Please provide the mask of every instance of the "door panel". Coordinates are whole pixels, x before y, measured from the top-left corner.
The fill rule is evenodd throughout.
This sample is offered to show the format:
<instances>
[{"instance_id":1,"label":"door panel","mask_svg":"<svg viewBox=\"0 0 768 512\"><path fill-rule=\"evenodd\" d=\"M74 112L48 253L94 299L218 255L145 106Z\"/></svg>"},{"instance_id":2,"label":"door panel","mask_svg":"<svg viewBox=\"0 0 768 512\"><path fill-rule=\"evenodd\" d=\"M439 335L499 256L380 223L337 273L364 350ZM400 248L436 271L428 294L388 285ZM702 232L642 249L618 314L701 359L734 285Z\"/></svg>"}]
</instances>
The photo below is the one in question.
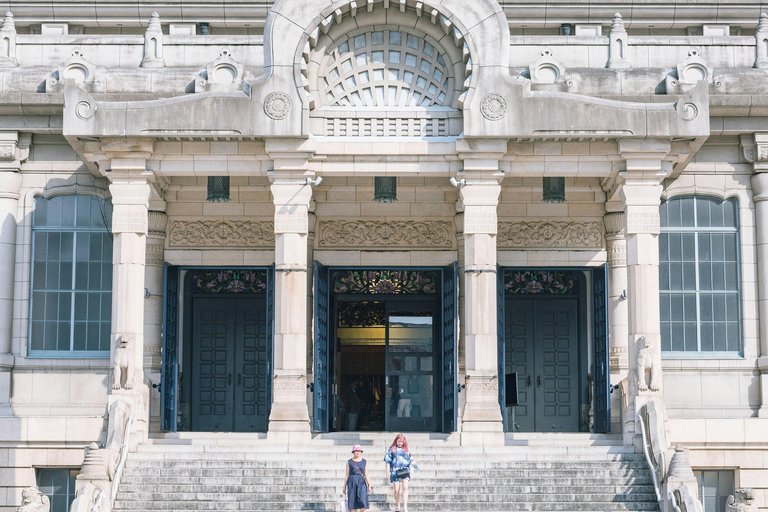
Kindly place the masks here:
<instances>
[{"instance_id":1,"label":"door panel","mask_svg":"<svg viewBox=\"0 0 768 512\"><path fill-rule=\"evenodd\" d=\"M576 300L553 300L511 299L506 302L505 329L506 341L505 345L506 373L517 372L519 405L509 410L509 420L514 413L514 423L509 422L508 430L527 432L578 432L579 407L578 396L578 333Z\"/></svg>"},{"instance_id":2,"label":"door panel","mask_svg":"<svg viewBox=\"0 0 768 512\"><path fill-rule=\"evenodd\" d=\"M251 431L267 431L268 384L268 354L266 348L267 333L266 308L262 301L238 301L237 324L238 333L236 346L234 432Z\"/></svg>"},{"instance_id":3,"label":"door panel","mask_svg":"<svg viewBox=\"0 0 768 512\"><path fill-rule=\"evenodd\" d=\"M329 361L329 297L329 273L327 267L315 261L314 266L314 332L315 336L314 343L313 422L313 430L319 432L329 432L329 398L330 394L328 365Z\"/></svg>"},{"instance_id":4,"label":"door panel","mask_svg":"<svg viewBox=\"0 0 768 512\"><path fill-rule=\"evenodd\" d=\"M179 297L179 268L164 262L164 267L163 314L162 353L163 359L161 381L161 422L163 431L176 432L177 426L178 378L178 346L179 342L178 333Z\"/></svg>"},{"instance_id":5,"label":"door panel","mask_svg":"<svg viewBox=\"0 0 768 512\"><path fill-rule=\"evenodd\" d=\"M228 431L232 429L232 418L234 402L234 396L232 392L232 375L234 367L236 301L217 298L199 298L194 301L192 357L192 396L191 407L192 431Z\"/></svg>"}]
</instances>

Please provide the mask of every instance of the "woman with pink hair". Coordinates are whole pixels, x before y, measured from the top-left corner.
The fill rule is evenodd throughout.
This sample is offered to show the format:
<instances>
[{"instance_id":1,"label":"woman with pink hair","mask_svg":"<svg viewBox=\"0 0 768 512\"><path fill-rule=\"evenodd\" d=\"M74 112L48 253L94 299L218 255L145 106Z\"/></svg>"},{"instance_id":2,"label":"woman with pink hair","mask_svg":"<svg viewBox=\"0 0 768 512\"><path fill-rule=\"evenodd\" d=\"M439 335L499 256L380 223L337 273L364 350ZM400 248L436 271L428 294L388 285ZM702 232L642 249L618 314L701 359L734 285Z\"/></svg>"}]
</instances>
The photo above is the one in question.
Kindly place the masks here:
<instances>
[{"instance_id":1,"label":"woman with pink hair","mask_svg":"<svg viewBox=\"0 0 768 512\"><path fill-rule=\"evenodd\" d=\"M384 457L384 461L387 465L387 471L390 476L390 481L393 485L396 505L395 512L400 512L400 498L402 494L403 508L403 512L407 512L408 488L410 477L410 470L413 459L408 447L408 443L404 434L400 433L395 438L392 444ZM409 471L402 471L405 469Z\"/></svg>"}]
</instances>

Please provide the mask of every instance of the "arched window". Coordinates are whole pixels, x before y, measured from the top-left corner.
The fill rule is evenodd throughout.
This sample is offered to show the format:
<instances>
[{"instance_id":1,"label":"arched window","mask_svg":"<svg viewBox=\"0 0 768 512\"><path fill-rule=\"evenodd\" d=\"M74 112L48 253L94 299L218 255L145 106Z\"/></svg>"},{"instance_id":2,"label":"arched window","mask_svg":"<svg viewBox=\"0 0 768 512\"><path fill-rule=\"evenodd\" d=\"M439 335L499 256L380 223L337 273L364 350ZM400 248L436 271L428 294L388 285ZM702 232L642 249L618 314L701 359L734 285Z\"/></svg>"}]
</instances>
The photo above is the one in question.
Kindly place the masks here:
<instances>
[{"instance_id":1,"label":"arched window","mask_svg":"<svg viewBox=\"0 0 768 512\"><path fill-rule=\"evenodd\" d=\"M112 269L112 237L110 232L112 208L111 202L94 196L73 194L58 196L48 199L36 197L33 215L32 263L29 348L30 356L69 357L108 356L110 348Z\"/></svg>"},{"instance_id":2,"label":"arched window","mask_svg":"<svg viewBox=\"0 0 768 512\"><path fill-rule=\"evenodd\" d=\"M713 197L692 196L671 199L661 204L660 267L660 302L662 351L670 353L741 353L740 277L739 266L738 207L736 199L721 200Z\"/></svg>"}]
</instances>

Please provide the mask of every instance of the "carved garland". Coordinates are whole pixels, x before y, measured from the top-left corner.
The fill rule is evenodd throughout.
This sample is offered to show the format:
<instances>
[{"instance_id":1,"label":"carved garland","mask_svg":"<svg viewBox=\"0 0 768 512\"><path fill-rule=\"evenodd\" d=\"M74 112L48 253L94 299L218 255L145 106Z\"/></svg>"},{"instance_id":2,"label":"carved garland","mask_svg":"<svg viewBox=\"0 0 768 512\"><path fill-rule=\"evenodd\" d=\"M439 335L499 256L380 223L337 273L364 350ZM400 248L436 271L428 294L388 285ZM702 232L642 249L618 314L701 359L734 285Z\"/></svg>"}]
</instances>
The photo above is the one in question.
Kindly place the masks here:
<instances>
[{"instance_id":1,"label":"carved garland","mask_svg":"<svg viewBox=\"0 0 768 512\"><path fill-rule=\"evenodd\" d=\"M453 244L453 236L454 230L451 222L439 221L404 221L388 222L359 220L361 221L329 221L321 222L318 231L319 247L376 247L451 248Z\"/></svg>"},{"instance_id":2,"label":"carved garland","mask_svg":"<svg viewBox=\"0 0 768 512\"><path fill-rule=\"evenodd\" d=\"M437 294L437 273L430 271L417 271L405 270L399 271L381 270L357 270L355 271L339 271L334 273L333 280L333 293L342 293L383 294Z\"/></svg>"},{"instance_id":3,"label":"carved garland","mask_svg":"<svg viewBox=\"0 0 768 512\"><path fill-rule=\"evenodd\" d=\"M266 293L267 283L267 272L264 270L197 270L192 273L191 279L192 285L191 293L228 294L257 294Z\"/></svg>"},{"instance_id":4,"label":"carved garland","mask_svg":"<svg viewBox=\"0 0 768 512\"><path fill-rule=\"evenodd\" d=\"M498 247L511 248L599 248L603 248L603 235L599 222L588 222L584 223L574 222L539 221L510 223L503 222L499 223L497 241Z\"/></svg>"},{"instance_id":5,"label":"carved garland","mask_svg":"<svg viewBox=\"0 0 768 512\"><path fill-rule=\"evenodd\" d=\"M169 246L174 247L273 247L275 242L274 223L270 221L257 222L253 221L223 221L174 221L171 225Z\"/></svg>"}]
</instances>

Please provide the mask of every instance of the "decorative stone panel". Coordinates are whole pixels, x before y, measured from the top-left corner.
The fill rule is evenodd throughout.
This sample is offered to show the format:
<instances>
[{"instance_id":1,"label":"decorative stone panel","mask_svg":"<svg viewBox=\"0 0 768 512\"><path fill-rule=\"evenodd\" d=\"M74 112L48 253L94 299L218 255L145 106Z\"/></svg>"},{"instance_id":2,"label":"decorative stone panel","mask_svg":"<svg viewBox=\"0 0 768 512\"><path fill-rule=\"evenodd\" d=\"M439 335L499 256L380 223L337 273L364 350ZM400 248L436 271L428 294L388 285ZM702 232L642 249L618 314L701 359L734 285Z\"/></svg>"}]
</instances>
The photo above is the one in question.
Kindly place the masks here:
<instances>
[{"instance_id":1,"label":"decorative stone panel","mask_svg":"<svg viewBox=\"0 0 768 512\"><path fill-rule=\"evenodd\" d=\"M198 221L174 220L171 224L169 243L169 247L273 247L275 242L274 225L273 221L234 221L230 220Z\"/></svg>"},{"instance_id":2,"label":"decorative stone panel","mask_svg":"<svg viewBox=\"0 0 768 512\"><path fill-rule=\"evenodd\" d=\"M582 249L603 248L604 244L602 230L599 222L534 221L527 221L523 222L500 222L498 231L497 244L499 248L573 248Z\"/></svg>"},{"instance_id":3,"label":"decorative stone panel","mask_svg":"<svg viewBox=\"0 0 768 512\"><path fill-rule=\"evenodd\" d=\"M416 249L428 249L443 248L450 249L454 247L455 229L450 221L390 221L358 220L344 221L323 221L319 223L317 233L318 247L348 247L363 248L378 247L394 247Z\"/></svg>"}]
</instances>

